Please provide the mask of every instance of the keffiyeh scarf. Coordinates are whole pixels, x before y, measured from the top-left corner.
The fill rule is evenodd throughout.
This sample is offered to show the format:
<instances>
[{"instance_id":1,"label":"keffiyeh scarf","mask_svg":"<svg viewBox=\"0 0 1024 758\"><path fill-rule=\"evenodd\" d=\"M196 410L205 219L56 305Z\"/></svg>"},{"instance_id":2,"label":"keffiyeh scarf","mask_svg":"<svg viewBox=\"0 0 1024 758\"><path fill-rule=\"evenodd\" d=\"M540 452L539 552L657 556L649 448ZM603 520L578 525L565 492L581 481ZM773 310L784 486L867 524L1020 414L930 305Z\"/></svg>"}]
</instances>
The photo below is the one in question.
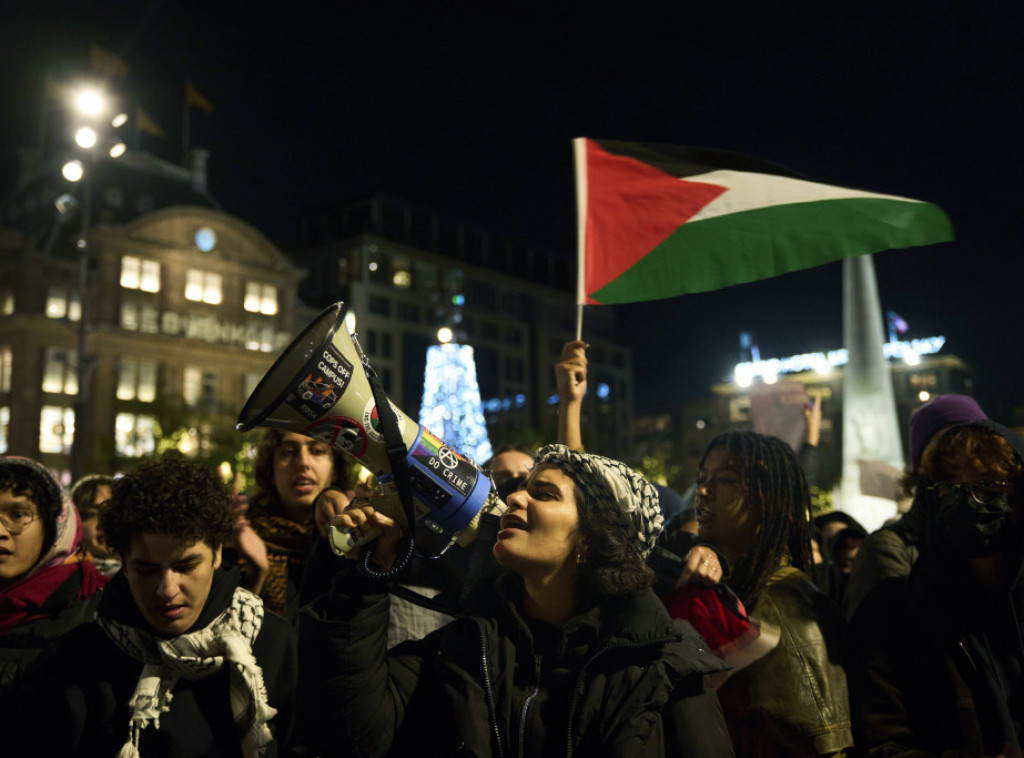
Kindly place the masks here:
<instances>
[{"instance_id":1,"label":"keffiyeh scarf","mask_svg":"<svg viewBox=\"0 0 1024 758\"><path fill-rule=\"evenodd\" d=\"M139 628L98 614L97 621L109 638L127 655L143 663L143 669L129 704L131 713L129 737L119 754L119 758L140 758L139 743L142 730L150 726L159 730L161 714L170 710L174 687L180 677L192 680L205 678L227 667L229 673L231 706L244 757L254 758L264 752L272 737L268 723L277 711L268 704L263 672L252 654L252 645L262 625L264 614L263 604L259 597L242 588L236 588L230 605L204 628L168 639L156 637Z\"/></svg>"}]
</instances>

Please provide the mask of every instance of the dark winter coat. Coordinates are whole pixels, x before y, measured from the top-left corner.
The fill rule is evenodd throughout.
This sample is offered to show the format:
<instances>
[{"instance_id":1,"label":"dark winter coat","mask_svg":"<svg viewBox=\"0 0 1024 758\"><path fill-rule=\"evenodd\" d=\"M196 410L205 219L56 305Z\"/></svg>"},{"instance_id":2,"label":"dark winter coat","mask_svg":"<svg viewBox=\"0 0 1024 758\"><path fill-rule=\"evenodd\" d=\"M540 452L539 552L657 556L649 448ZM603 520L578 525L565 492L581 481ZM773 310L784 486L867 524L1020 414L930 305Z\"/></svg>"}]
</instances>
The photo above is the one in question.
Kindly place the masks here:
<instances>
[{"instance_id":1,"label":"dark winter coat","mask_svg":"<svg viewBox=\"0 0 1024 758\"><path fill-rule=\"evenodd\" d=\"M995 587L985 587L974 581L964 560L944 548L928 516L920 557L906 578L889 580L879 585L866 597L848 629L851 694L857 706L857 742L870 756L986 756L1001 753L1005 745L1019 745L1024 737L1024 655L1021 634L1024 629L1024 529L1018 525L1015 546L1003 554L1002 575ZM978 424L995 428L1008 439L1024 461L1024 441L1009 430L987 421Z\"/></svg>"},{"instance_id":2,"label":"dark winter coat","mask_svg":"<svg viewBox=\"0 0 1024 758\"><path fill-rule=\"evenodd\" d=\"M26 748L38 755L86 756L116 756L129 735L130 711L128 706L144 664L125 654L96 623L82 625L59 642L43 670L35 672L24 703L27 741ZM194 682L181 677L175 686L169 710L161 715L159 729L149 726L141 731L140 754L146 758L165 756L241 756L241 747L230 706L228 672L224 670ZM284 618L267 611L252 651L263 672L269 704L278 711L268 724L274 736L265 757L304 755L294 724L294 694L297 674L296 631ZM140 626L145 624L132 599L124 574L117 574L104 591L98 613ZM200 628L217 617L227 606L238 583L237 571L217 571L213 589L195 628Z\"/></svg>"},{"instance_id":3,"label":"dark winter coat","mask_svg":"<svg viewBox=\"0 0 1024 758\"><path fill-rule=\"evenodd\" d=\"M45 608L52 611L52 615L17 626L0 636L0 710L4 709L11 698L17 697L16 691L17 681L37 660L48 648L73 629L92 620L103 593L96 593L87 598L79 598L83 580L81 572L74 572L50 595Z\"/></svg>"},{"instance_id":4,"label":"dark winter coat","mask_svg":"<svg viewBox=\"0 0 1024 758\"><path fill-rule=\"evenodd\" d=\"M591 609L557 628L525 618L517 602L522 592L521 578L503 575L489 613L461 618L420 641L411 641L385 652L389 597L345 571L337 574L332 591L304 609L300 622L302 695L310 700L302 711L323 728L314 743L322 756L432 755L519 756L523 755L730 756L732 751L722 712L706 674L725 668L687 623L672 621L653 593Z\"/></svg>"}]
</instances>

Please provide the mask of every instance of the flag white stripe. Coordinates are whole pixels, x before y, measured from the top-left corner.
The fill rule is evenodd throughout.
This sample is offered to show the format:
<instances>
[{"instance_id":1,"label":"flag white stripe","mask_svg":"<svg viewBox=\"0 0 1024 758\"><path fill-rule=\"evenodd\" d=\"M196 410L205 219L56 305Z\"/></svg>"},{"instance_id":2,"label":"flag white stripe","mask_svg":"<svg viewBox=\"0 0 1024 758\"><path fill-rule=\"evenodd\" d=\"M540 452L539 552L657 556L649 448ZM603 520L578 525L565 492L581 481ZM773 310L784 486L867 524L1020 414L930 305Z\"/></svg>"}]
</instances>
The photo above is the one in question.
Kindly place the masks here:
<instances>
[{"instance_id":1,"label":"flag white stripe","mask_svg":"<svg viewBox=\"0 0 1024 758\"><path fill-rule=\"evenodd\" d=\"M687 223L691 223L728 214L782 205L828 200L872 198L917 203L921 201L903 197L868 192L774 175L726 170L717 170L708 173L684 177L680 180L691 182L707 183L725 187L728 189L693 216Z\"/></svg>"}]
</instances>

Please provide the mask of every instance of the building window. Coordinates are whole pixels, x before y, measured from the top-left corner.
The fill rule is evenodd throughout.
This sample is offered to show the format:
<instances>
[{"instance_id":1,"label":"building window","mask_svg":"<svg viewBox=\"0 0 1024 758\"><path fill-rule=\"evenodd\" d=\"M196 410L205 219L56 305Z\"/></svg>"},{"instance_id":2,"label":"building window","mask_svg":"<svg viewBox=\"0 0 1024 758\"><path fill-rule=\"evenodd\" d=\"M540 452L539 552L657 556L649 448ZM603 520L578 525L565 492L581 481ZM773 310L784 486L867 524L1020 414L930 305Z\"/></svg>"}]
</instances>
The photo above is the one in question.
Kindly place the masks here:
<instances>
[{"instance_id":1,"label":"building window","mask_svg":"<svg viewBox=\"0 0 1024 758\"><path fill-rule=\"evenodd\" d=\"M11 387L12 365L13 357L11 348L8 346L0 346L0 392L9 392Z\"/></svg>"},{"instance_id":2,"label":"building window","mask_svg":"<svg viewBox=\"0 0 1024 758\"><path fill-rule=\"evenodd\" d=\"M155 361L130 358L122 358L119 364L119 374L116 395L119 400L138 400L144 402L154 402L156 395L156 387L157 365Z\"/></svg>"},{"instance_id":3,"label":"building window","mask_svg":"<svg viewBox=\"0 0 1024 758\"><path fill-rule=\"evenodd\" d=\"M10 411L10 407L0 407L0 454L4 454L8 452L9 448L9 437Z\"/></svg>"},{"instance_id":4,"label":"building window","mask_svg":"<svg viewBox=\"0 0 1024 758\"><path fill-rule=\"evenodd\" d=\"M185 403L189 405L194 405L198 403L202 390L202 372L200 368L193 366L186 366L183 375L183 386L182 395Z\"/></svg>"},{"instance_id":5,"label":"building window","mask_svg":"<svg viewBox=\"0 0 1024 758\"><path fill-rule=\"evenodd\" d=\"M209 404L215 404L218 400L218 388L219 380L218 373L212 370L204 371L200 368L195 366L187 366L184 371L183 396L185 403L189 405L196 405L200 403Z\"/></svg>"},{"instance_id":6,"label":"building window","mask_svg":"<svg viewBox=\"0 0 1024 758\"><path fill-rule=\"evenodd\" d=\"M398 316L401 320L413 323L419 322L420 318L420 309L412 303L400 302L398 305Z\"/></svg>"},{"instance_id":7,"label":"building window","mask_svg":"<svg viewBox=\"0 0 1024 758\"><path fill-rule=\"evenodd\" d=\"M10 315L14 313L15 309L15 296L13 290L5 290L0 293L0 315Z\"/></svg>"},{"instance_id":8,"label":"building window","mask_svg":"<svg viewBox=\"0 0 1024 758\"><path fill-rule=\"evenodd\" d=\"M145 260L132 256L123 256L122 261L120 283L123 288L157 293L160 289L160 266L158 262Z\"/></svg>"},{"instance_id":9,"label":"building window","mask_svg":"<svg viewBox=\"0 0 1024 758\"><path fill-rule=\"evenodd\" d=\"M54 406L42 406L40 413L40 422L39 449L41 453L50 453L65 454L70 453L73 443L75 418L73 409Z\"/></svg>"},{"instance_id":10,"label":"building window","mask_svg":"<svg viewBox=\"0 0 1024 758\"><path fill-rule=\"evenodd\" d=\"M46 349L42 386L43 392L69 394L73 395L78 393L76 367L77 360L76 352L68 349L51 347Z\"/></svg>"},{"instance_id":11,"label":"building window","mask_svg":"<svg viewBox=\"0 0 1024 758\"><path fill-rule=\"evenodd\" d=\"M154 306L125 303L121 305L120 318L120 326L124 329L134 331L140 331L148 333L159 333L159 310Z\"/></svg>"},{"instance_id":12,"label":"building window","mask_svg":"<svg viewBox=\"0 0 1024 758\"><path fill-rule=\"evenodd\" d=\"M244 301L244 309L249 312L267 315L275 315L278 310L277 290L275 286L253 282L247 282Z\"/></svg>"},{"instance_id":13,"label":"building window","mask_svg":"<svg viewBox=\"0 0 1024 758\"><path fill-rule=\"evenodd\" d=\"M213 304L220 304L222 299L222 278L220 274L192 269L187 270L185 298L191 301Z\"/></svg>"},{"instance_id":14,"label":"building window","mask_svg":"<svg viewBox=\"0 0 1024 758\"><path fill-rule=\"evenodd\" d=\"M371 295L368 300L368 311L373 314L384 316L390 316L391 310L391 304L389 300L385 298L373 295Z\"/></svg>"},{"instance_id":15,"label":"building window","mask_svg":"<svg viewBox=\"0 0 1024 758\"><path fill-rule=\"evenodd\" d=\"M115 445L117 454L126 457L137 458L155 452L157 423L155 417L126 413L117 413L115 420Z\"/></svg>"},{"instance_id":16,"label":"building window","mask_svg":"<svg viewBox=\"0 0 1024 758\"><path fill-rule=\"evenodd\" d=\"M243 377L243 397L248 398L254 393L263 375L258 373L245 373Z\"/></svg>"},{"instance_id":17,"label":"building window","mask_svg":"<svg viewBox=\"0 0 1024 758\"><path fill-rule=\"evenodd\" d=\"M53 319L62 319L66 318L71 321L79 321L81 317L81 306L77 291L69 294L68 290L62 287L49 287L46 304L46 317Z\"/></svg>"}]
</instances>

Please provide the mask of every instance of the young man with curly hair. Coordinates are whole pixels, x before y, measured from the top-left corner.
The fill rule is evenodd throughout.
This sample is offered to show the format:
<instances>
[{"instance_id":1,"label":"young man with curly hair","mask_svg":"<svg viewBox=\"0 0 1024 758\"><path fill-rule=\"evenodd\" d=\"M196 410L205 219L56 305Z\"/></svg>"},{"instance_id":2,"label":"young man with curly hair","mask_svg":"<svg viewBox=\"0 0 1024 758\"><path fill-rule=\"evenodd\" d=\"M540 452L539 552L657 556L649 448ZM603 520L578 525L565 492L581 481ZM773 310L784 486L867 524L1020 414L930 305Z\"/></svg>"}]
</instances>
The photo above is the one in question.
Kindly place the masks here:
<instances>
[{"instance_id":1,"label":"young man with curly hair","mask_svg":"<svg viewBox=\"0 0 1024 758\"><path fill-rule=\"evenodd\" d=\"M239 586L238 570L222 568L221 548L233 529L228 493L215 471L177 456L146 462L116 482L101 523L106 542L122 557L123 568L106 587L93 624L85 625L63 639L26 700L27 718L41 713L54 728L28 731L36 754L145 756L202 755L278 756L302 753L292 726L296 652L294 631L282 617L265 610L259 597Z\"/></svg>"}]
</instances>

